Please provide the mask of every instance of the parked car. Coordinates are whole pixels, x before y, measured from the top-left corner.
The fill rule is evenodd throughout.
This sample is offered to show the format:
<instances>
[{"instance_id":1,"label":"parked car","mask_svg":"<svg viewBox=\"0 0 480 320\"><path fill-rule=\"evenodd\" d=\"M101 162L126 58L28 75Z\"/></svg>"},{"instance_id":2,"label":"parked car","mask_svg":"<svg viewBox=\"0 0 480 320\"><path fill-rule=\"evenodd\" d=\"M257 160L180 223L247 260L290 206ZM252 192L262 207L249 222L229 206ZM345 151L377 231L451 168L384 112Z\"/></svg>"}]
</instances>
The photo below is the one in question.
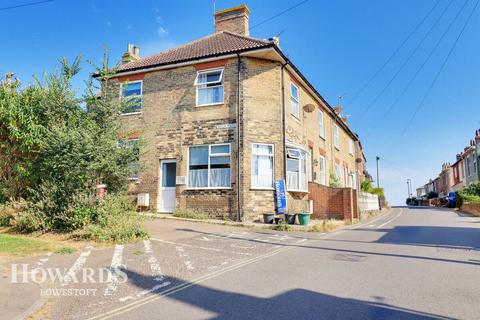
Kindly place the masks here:
<instances>
[{"instance_id":1,"label":"parked car","mask_svg":"<svg viewBox=\"0 0 480 320\"><path fill-rule=\"evenodd\" d=\"M448 207L453 208L456 206L456 193L454 192L450 192L448 195L447 199L448 203Z\"/></svg>"}]
</instances>

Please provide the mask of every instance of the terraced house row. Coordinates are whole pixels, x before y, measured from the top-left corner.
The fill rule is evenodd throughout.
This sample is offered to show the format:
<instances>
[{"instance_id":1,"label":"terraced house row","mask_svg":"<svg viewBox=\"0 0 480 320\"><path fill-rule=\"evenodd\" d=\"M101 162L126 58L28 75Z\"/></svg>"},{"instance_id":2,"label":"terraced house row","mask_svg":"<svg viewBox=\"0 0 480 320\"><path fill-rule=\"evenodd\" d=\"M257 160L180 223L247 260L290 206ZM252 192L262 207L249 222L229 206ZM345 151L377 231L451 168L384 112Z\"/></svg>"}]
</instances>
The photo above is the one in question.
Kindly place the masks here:
<instances>
[{"instance_id":1,"label":"terraced house row","mask_svg":"<svg viewBox=\"0 0 480 320\"><path fill-rule=\"evenodd\" d=\"M139 196L139 203L157 212L170 212L180 208L191 208L206 212L213 216L227 216L236 220L249 220L262 213L276 211L274 181L285 179L287 194L287 211L292 212L312 211L312 189L333 184L356 190L365 175L365 159L359 139L342 116L340 108L332 108L282 51L278 39L257 39L249 36L249 9L244 5L215 12L215 30L213 34L158 54L144 58L139 58L139 49L130 44L116 75L123 97L137 101L129 106L122 117L127 129L128 144L139 143L139 172L133 179L131 193Z\"/></svg>"}]
</instances>

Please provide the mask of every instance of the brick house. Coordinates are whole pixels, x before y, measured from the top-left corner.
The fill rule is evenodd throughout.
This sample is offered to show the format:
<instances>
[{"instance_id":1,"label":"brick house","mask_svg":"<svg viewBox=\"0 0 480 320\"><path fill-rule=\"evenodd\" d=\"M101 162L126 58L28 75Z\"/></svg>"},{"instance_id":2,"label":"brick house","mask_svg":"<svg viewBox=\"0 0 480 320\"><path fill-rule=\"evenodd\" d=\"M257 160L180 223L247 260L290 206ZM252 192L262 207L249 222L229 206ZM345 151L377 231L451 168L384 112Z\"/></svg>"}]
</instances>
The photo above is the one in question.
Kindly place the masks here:
<instances>
[{"instance_id":1,"label":"brick house","mask_svg":"<svg viewBox=\"0 0 480 320\"><path fill-rule=\"evenodd\" d=\"M468 186L479 181L478 160L477 150L475 142L471 141L469 146L464 149L464 163L465 169L466 185Z\"/></svg>"},{"instance_id":2,"label":"brick house","mask_svg":"<svg viewBox=\"0 0 480 320\"><path fill-rule=\"evenodd\" d=\"M282 51L278 39L257 39L249 36L249 9L244 5L215 12L215 32L208 36L146 58L139 58L139 48L130 45L115 76L123 96L134 101L121 117L127 129L125 135L132 144L139 144L139 172L134 178L130 194L149 194L148 208L157 212L171 212L180 208L192 208L203 211L212 216L227 216L236 220L250 220L262 213L275 211L274 180L285 179L287 188L287 211L292 212L310 211L311 186L329 186L333 177L344 187L357 188L360 181L364 179L365 159L359 139L342 116L341 108L333 109Z\"/></svg>"},{"instance_id":3,"label":"brick house","mask_svg":"<svg viewBox=\"0 0 480 320\"><path fill-rule=\"evenodd\" d=\"M461 154L457 154L456 158L456 162L452 165L453 179L452 191L458 191L462 189L466 186L467 180L466 182L465 169L465 165L464 156L462 152Z\"/></svg>"},{"instance_id":4,"label":"brick house","mask_svg":"<svg viewBox=\"0 0 480 320\"><path fill-rule=\"evenodd\" d=\"M438 178L438 183L436 178L436 186L439 197L446 197L452 191L453 179L453 171L452 166L448 163L444 163L442 166L442 170Z\"/></svg>"}]
</instances>

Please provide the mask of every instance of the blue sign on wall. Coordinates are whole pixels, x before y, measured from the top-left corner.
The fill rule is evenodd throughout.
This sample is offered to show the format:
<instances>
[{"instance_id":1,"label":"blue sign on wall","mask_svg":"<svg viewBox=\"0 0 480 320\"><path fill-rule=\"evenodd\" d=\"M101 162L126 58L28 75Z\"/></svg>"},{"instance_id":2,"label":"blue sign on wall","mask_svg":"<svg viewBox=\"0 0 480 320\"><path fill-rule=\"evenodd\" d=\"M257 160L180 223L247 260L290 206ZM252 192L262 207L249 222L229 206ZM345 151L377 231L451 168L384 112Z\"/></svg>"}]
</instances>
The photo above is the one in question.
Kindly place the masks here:
<instances>
[{"instance_id":1,"label":"blue sign on wall","mask_svg":"<svg viewBox=\"0 0 480 320\"><path fill-rule=\"evenodd\" d=\"M275 180L275 192L276 200L277 214L281 214L285 213L287 205L286 200L285 180Z\"/></svg>"}]
</instances>

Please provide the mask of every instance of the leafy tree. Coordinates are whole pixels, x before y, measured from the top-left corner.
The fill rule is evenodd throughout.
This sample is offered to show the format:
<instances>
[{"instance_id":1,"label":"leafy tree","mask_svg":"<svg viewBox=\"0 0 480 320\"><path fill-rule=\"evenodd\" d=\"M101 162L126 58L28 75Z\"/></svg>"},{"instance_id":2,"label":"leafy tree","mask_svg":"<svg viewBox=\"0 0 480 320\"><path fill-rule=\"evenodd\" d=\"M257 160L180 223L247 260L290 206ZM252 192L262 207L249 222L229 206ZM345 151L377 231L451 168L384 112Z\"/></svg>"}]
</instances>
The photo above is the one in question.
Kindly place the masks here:
<instances>
[{"instance_id":1,"label":"leafy tree","mask_svg":"<svg viewBox=\"0 0 480 320\"><path fill-rule=\"evenodd\" d=\"M33 84L22 89L18 81L11 84L3 82L0 86L0 201L26 199L31 211L42 221L40 229L71 229L79 226L73 222L80 213L86 215L88 220L96 220L95 214L86 209L94 207L97 200L95 196L97 183L107 184L109 192L116 193L126 190L131 169L130 164L136 159L135 150L118 147L117 143L121 129L118 117L123 104L118 102L118 88L110 79L115 73L115 68L108 68L108 56L106 53L102 65L96 69L101 78L99 85L89 80L85 93L78 99L72 87L72 80L80 70L81 58L77 57L71 65L66 59L60 60L60 66L41 80L36 78ZM101 98L95 93L101 91Z\"/></svg>"},{"instance_id":2,"label":"leafy tree","mask_svg":"<svg viewBox=\"0 0 480 320\"><path fill-rule=\"evenodd\" d=\"M335 173L331 172L330 174L329 185L330 187L335 188L341 188L342 186L339 179L336 175Z\"/></svg>"},{"instance_id":3,"label":"leafy tree","mask_svg":"<svg viewBox=\"0 0 480 320\"><path fill-rule=\"evenodd\" d=\"M427 200L434 199L434 198L438 198L438 193L437 193L434 191L430 191L427 195Z\"/></svg>"}]
</instances>

